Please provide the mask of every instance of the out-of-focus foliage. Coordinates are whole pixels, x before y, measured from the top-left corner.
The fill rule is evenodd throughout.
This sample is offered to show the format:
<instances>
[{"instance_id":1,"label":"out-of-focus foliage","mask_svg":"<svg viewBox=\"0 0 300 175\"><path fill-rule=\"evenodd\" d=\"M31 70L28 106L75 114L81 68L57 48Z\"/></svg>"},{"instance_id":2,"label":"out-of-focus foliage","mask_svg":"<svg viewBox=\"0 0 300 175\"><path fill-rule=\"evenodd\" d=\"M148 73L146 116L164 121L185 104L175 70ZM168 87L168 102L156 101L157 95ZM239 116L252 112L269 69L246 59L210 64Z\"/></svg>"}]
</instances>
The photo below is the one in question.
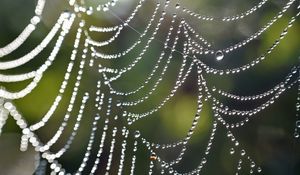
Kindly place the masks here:
<instances>
[{"instance_id":1,"label":"out-of-focus foliage","mask_svg":"<svg viewBox=\"0 0 300 175\"><path fill-rule=\"evenodd\" d=\"M299 140L297 144L293 137L295 114L296 87L294 87L281 97L275 104L258 115L247 126L233 131L240 140L240 144L249 150L249 154L265 169L263 174L278 175L293 175L300 174L300 157ZM298 64L300 40L300 26L299 19L277 49L264 61L259 65L240 75L228 76L206 76L209 86L214 86L243 95L249 95L264 91L272 87L282 80L293 65ZM142 132L143 136L154 142L165 143L184 137L190 125L196 110L197 89L195 71L173 100L157 113L146 119L137 122L132 128L139 128ZM214 43L219 48L223 48L249 36L270 20L281 8L286 1L275 0L267 4L265 8L239 22L230 23L206 22L197 21L197 19L185 16L186 20L204 36ZM65 40L64 45L53 66L46 72L45 77L35 91L23 99L14 101L29 123L33 123L45 114L57 94L72 49L75 29L69 35ZM33 12L35 2L26 0L0 0L0 47L12 40L23 28L28 22ZM213 58L207 57L200 58L211 65L222 68L231 67L247 63L257 57L267 49L279 36L293 11L284 16L260 38L252 42L246 47L230 54L217 64ZM193 137L179 170L189 170L195 168L204 154L204 148L207 142L213 119L210 103L205 101L200 123ZM236 158L229 154L230 143L225 138L225 129L219 128L217 132L212 152L208 159L208 166L203 169L203 174L234 174L237 162ZM182 4L195 11L200 11L204 14L228 15L237 13L248 8L258 1L219 0L215 1L205 0L184 0ZM64 2L57 0L48 0L45 9L43 22L29 40L15 53L2 60L10 60L22 55L39 43L49 30L62 10L67 9L72 10ZM92 116L87 112L78 136L70 151L60 160L70 171L75 170L81 160L90 131L90 123ZM151 52L146 54L147 58L140 62L138 68L134 70L120 82L116 83L120 89L129 89L134 84L139 84L152 69L149 65L153 65L156 60L161 49L161 43L152 44ZM159 102L170 90L174 84L175 77L181 60L180 56L176 55L172 64L172 69L167 74L167 79L163 81L158 90L157 95L149 99L146 104L137 106L139 111L145 111ZM42 140L48 140L52 135L52 129L56 130L64 114L68 100L63 100L64 107L58 108L53 120L49 121L48 129L41 129L38 133ZM128 29L127 34L122 36L119 40L110 47L106 47L105 51L113 53L126 47L130 41L137 37L136 33ZM99 14L92 16L86 16L87 23L101 26L117 24L118 20L108 15ZM25 65L23 69L12 70L13 73L23 72L41 64L52 49L49 47L33 61ZM136 0L127 0L116 7L116 13L125 19L132 10ZM143 30L154 2L144 8L145 13L139 13L138 20L132 25L139 30ZM99 75L96 69L90 69L84 77L83 89L89 89L90 83L94 83ZM7 133L19 133L14 120L10 118L4 128L3 136L0 136L0 144ZM106 65L120 66L128 64L137 53L133 53L118 62L105 62ZM15 84L4 84L9 90L16 90L22 88L27 82ZM162 155L166 158L174 157L173 152ZM0 154L0 162L6 161L7 157ZM168 25L164 23L164 31L161 35L168 30ZM100 35L96 37L100 40L109 36ZM58 149L64 142L54 145ZM0 175L5 168L0 165ZM68 88L67 95L71 94L71 88ZM16 169L25 169L16 165ZM138 154L145 154L141 150ZM63 138L69 137L66 133ZM139 170L140 175L144 170ZM18 150L14 154L19 155ZM232 101L225 101L226 104ZM74 77L70 80L74 82ZM109 150L105 150L107 155ZM52 47L55 43L51 42Z\"/></svg>"}]
</instances>

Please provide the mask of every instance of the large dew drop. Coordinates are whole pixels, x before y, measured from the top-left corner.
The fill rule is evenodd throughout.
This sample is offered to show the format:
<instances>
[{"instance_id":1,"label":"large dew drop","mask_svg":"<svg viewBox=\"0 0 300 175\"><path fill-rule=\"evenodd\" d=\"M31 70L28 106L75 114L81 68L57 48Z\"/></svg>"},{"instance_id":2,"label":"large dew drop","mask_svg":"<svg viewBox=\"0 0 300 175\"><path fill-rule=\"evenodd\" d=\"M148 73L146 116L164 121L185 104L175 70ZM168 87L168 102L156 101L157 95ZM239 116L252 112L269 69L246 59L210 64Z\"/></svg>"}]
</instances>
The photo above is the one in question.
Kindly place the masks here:
<instances>
[{"instance_id":1,"label":"large dew drop","mask_svg":"<svg viewBox=\"0 0 300 175\"><path fill-rule=\"evenodd\" d=\"M215 55L217 61L221 61L224 57L224 55L222 51L220 50L218 50Z\"/></svg>"}]
</instances>

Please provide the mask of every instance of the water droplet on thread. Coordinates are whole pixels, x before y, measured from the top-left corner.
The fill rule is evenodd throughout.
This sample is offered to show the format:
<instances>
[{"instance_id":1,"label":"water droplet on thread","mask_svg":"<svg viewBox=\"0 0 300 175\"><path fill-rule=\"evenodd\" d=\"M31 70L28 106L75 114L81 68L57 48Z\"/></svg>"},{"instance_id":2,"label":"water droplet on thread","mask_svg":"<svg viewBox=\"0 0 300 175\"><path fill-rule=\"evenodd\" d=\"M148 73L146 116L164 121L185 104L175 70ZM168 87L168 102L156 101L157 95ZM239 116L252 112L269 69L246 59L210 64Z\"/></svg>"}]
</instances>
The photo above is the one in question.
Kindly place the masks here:
<instances>
[{"instance_id":1,"label":"water droplet on thread","mask_svg":"<svg viewBox=\"0 0 300 175\"><path fill-rule=\"evenodd\" d=\"M218 50L215 54L216 59L217 61L221 61L224 57L224 55L222 51L220 50Z\"/></svg>"},{"instance_id":2,"label":"water droplet on thread","mask_svg":"<svg viewBox=\"0 0 300 175\"><path fill-rule=\"evenodd\" d=\"M296 123L296 127L299 128L300 128L300 120L297 120Z\"/></svg>"},{"instance_id":3,"label":"water droplet on thread","mask_svg":"<svg viewBox=\"0 0 300 175\"><path fill-rule=\"evenodd\" d=\"M297 131L295 131L294 136L295 138L299 138L300 135L299 134Z\"/></svg>"},{"instance_id":4,"label":"water droplet on thread","mask_svg":"<svg viewBox=\"0 0 300 175\"><path fill-rule=\"evenodd\" d=\"M140 132L139 131L135 131L134 136L135 138L139 138L140 136Z\"/></svg>"},{"instance_id":5,"label":"water droplet on thread","mask_svg":"<svg viewBox=\"0 0 300 175\"><path fill-rule=\"evenodd\" d=\"M102 8L104 12L109 10L108 5L105 4Z\"/></svg>"},{"instance_id":6,"label":"water droplet on thread","mask_svg":"<svg viewBox=\"0 0 300 175\"><path fill-rule=\"evenodd\" d=\"M241 156L244 156L246 154L245 150L241 150Z\"/></svg>"},{"instance_id":7,"label":"water droplet on thread","mask_svg":"<svg viewBox=\"0 0 300 175\"><path fill-rule=\"evenodd\" d=\"M257 172L261 173L260 172L262 171L261 167L258 167L257 170Z\"/></svg>"}]
</instances>

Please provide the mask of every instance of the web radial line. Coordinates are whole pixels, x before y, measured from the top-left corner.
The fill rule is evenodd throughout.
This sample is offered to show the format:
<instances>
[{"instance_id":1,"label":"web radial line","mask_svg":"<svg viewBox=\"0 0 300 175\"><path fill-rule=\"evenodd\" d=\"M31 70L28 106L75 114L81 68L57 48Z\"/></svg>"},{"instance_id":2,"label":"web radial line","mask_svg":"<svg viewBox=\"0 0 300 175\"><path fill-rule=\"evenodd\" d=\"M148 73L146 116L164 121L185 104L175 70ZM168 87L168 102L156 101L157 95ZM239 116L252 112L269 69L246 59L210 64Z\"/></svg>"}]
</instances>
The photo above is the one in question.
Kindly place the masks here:
<instances>
[{"instance_id":1,"label":"web radial line","mask_svg":"<svg viewBox=\"0 0 300 175\"><path fill-rule=\"evenodd\" d=\"M124 127L123 126L122 135L124 136L122 144L121 154L120 159L118 171L118 175L122 175L124 166L125 157L126 153L127 139L129 134L129 130L128 130Z\"/></svg>"},{"instance_id":2,"label":"web radial line","mask_svg":"<svg viewBox=\"0 0 300 175\"><path fill-rule=\"evenodd\" d=\"M149 165L148 175L152 175L153 173L154 164L152 160L151 162L150 160Z\"/></svg>"},{"instance_id":3,"label":"web radial line","mask_svg":"<svg viewBox=\"0 0 300 175\"><path fill-rule=\"evenodd\" d=\"M140 0L138 4L133 11L125 21L125 23L123 23L123 24L109 27L102 27L94 26L92 25L89 29L89 31L94 32L110 32L117 31L120 27L124 27L125 26L124 24L126 23L128 24L133 19L140 8L145 1L146 0Z\"/></svg>"},{"instance_id":4,"label":"web radial line","mask_svg":"<svg viewBox=\"0 0 300 175\"><path fill-rule=\"evenodd\" d=\"M264 53L260 56L257 58L256 58L251 62L242 66L241 66L234 68L227 69L225 70L213 68L207 65L201 61L202 60L197 59L198 64L208 73L223 75L226 74L236 74L242 71L245 71L253 67L259 63L266 58L267 55L271 54L274 49L280 44L281 40L285 38L285 37L288 33L288 29L292 27L294 24L297 18L300 14L300 12L299 12L293 17L292 17L287 26L281 33L278 39L276 39L274 43L266 50L266 53Z\"/></svg>"},{"instance_id":5,"label":"web radial line","mask_svg":"<svg viewBox=\"0 0 300 175\"><path fill-rule=\"evenodd\" d=\"M63 29L49 57L45 64L37 70L37 72L32 82L23 89L17 92L11 92L1 89L0 90L0 97L7 99L16 99L21 98L25 96L31 92L38 84L41 79L42 79L43 75L43 73L47 70L49 66L51 66L57 55L60 49L60 47L64 39L66 34L68 33L71 26L74 20L75 16L76 15L72 15L69 21L65 21Z\"/></svg>"},{"instance_id":6,"label":"web radial line","mask_svg":"<svg viewBox=\"0 0 300 175\"><path fill-rule=\"evenodd\" d=\"M74 65L77 55L78 51L77 50L80 43L80 40L82 32L81 26L77 31L76 38L74 44L74 48L70 57L70 61L68 65L67 69L64 75L64 79L60 86L59 93L56 97L50 108L40 121L30 126L30 129L33 131L38 129L44 126L48 120L52 117L54 112L55 112L61 101L61 98L62 100L66 88L69 82L70 76L72 75L72 71L74 67ZM76 81L75 85L76 84L80 84L80 81L77 79L81 79L82 72L83 67L79 68L79 69ZM73 96L72 94L72 98L76 98ZM75 90L76 89L73 89L73 93Z\"/></svg>"},{"instance_id":7,"label":"web radial line","mask_svg":"<svg viewBox=\"0 0 300 175\"><path fill-rule=\"evenodd\" d=\"M287 13L287 11L296 0L290 0L277 15L273 17L274 18L259 30L255 33L246 39L237 43L226 48L218 49L219 52L220 51L224 53L228 53L233 51L239 48L241 48L245 46L249 43L255 39L259 37L274 24L277 20L281 18L286 11ZM218 51L217 50L209 50L204 54L213 54ZM291 19L294 18L293 16ZM298 16L298 15L299 14L295 15Z\"/></svg>"},{"instance_id":8,"label":"web radial line","mask_svg":"<svg viewBox=\"0 0 300 175\"><path fill-rule=\"evenodd\" d=\"M62 13L57 21L57 22L48 34L39 45L35 47L32 51L22 57L19 58L15 60L10 61L0 62L0 70L3 70L15 68L20 66L30 61L40 53L49 43L54 37L61 27L62 25L64 29L68 23L73 22L66 19L71 15L67 13ZM61 34L62 38L63 37L65 36Z\"/></svg>"},{"instance_id":9,"label":"web radial line","mask_svg":"<svg viewBox=\"0 0 300 175\"><path fill-rule=\"evenodd\" d=\"M157 106L153 108L146 112L142 113L137 113L125 111L124 110L123 115L125 118L126 116L129 123L127 124L131 124L139 119L143 118L156 112L162 107L164 106L166 102L167 102L173 97L175 93L178 89L180 87L183 85L186 79L190 73L192 69L194 64L192 62L187 72L184 76L181 81L176 83L175 87L172 89L170 94Z\"/></svg>"},{"instance_id":10,"label":"web radial line","mask_svg":"<svg viewBox=\"0 0 300 175\"><path fill-rule=\"evenodd\" d=\"M134 144L133 149L133 154L131 162L130 175L134 175L135 168L136 166L135 167L136 161L136 154L138 146L138 144L137 140L135 140L133 146Z\"/></svg>"},{"instance_id":11,"label":"web radial line","mask_svg":"<svg viewBox=\"0 0 300 175\"><path fill-rule=\"evenodd\" d=\"M163 78L161 75L158 80L159 81L156 81L154 85L151 90L150 90L143 96L136 100L132 101L126 101L121 103L122 106L134 106L143 102L147 99L154 93L157 88L159 84L163 79ZM174 41L170 55L167 61L167 65L169 64L173 56L173 53L178 42L179 37L178 36L181 32L180 33L181 27L180 25L176 33L177 33L175 37L175 41ZM180 67L179 73L178 73L177 77L176 82L181 80L182 75L186 64L186 56L184 56L182 61L183 61ZM164 75L166 71L166 67L168 66L165 66L164 71L163 69L162 75Z\"/></svg>"},{"instance_id":12,"label":"web radial line","mask_svg":"<svg viewBox=\"0 0 300 175\"><path fill-rule=\"evenodd\" d=\"M241 14L237 14L229 16L221 17L206 15L204 13L204 15L196 13L190 10L185 7L181 8L183 9L182 11L187 14L193 17L195 17L200 20L211 21L219 21L228 22L240 20L250 15L255 12L262 7L263 7L268 0L262 0L262 1L252 7L248 10L240 13Z\"/></svg>"},{"instance_id":13,"label":"web radial line","mask_svg":"<svg viewBox=\"0 0 300 175\"><path fill-rule=\"evenodd\" d=\"M100 158L103 152L104 143L106 138L107 131L109 127L109 119L107 119L106 118L105 123L102 134L100 143L98 151L96 156L96 160L94 162L93 166L91 170L90 175L93 175L96 171L100 162Z\"/></svg>"},{"instance_id":14,"label":"web radial line","mask_svg":"<svg viewBox=\"0 0 300 175\"><path fill-rule=\"evenodd\" d=\"M299 138L300 137L299 133L300 127L300 68L298 65L297 71L298 69L297 82L297 91L296 106L295 105L296 111L296 119L294 132L294 136L295 138ZM300 57L298 58L299 60L300 62Z\"/></svg>"},{"instance_id":15,"label":"web radial line","mask_svg":"<svg viewBox=\"0 0 300 175\"><path fill-rule=\"evenodd\" d=\"M96 115L93 122L92 127L92 128L89 140L86 151L83 158L81 163L78 169L75 174L82 174L83 171L86 166L91 154L91 152L95 138L95 133L97 130L97 125L98 121L100 118L99 114L96 114Z\"/></svg>"},{"instance_id":16,"label":"web radial line","mask_svg":"<svg viewBox=\"0 0 300 175\"><path fill-rule=\"evenodd\" d=\"M126 55L132 51L135 47L142 43L141 41L147 33L148 33L149 29L153 23L153 22L155 18L159 8L159 4L157 4L157 5L152 16L151 17L150 21L147 25L145 30L144 31L139 37L138 41L134 42L129 48L124 51L114 54L108 54L102 53L98 51L93 47L92 48L93 54L94 54L96 58L109 59L116 59ZM165 15L164 15L160 17L160 19L164 19ZM160 25L159 23L154 27L156 28ZM153 33L152 36L150 37L153 37Z\"/></svg>"},{"instance_id":17,"label":"web radial line","mask_svg":"<svg viewBox=\"0 0 300 175\"><path fill-rule=\"evenodd\" d=\"M112 131L113 132L112 135L112 139L110 147L110 153L108 158L108 162L106 168L106 174L110 174L109 173L111 167L111 163L113 158L113 154L115 146L116 139L115 139L117 131L118 130L117 127L114 127Z\"/></svg>"},{"instance_id":18,"label":"web radial line","mask_svg":"<svg viewBox=\"0 0 300 175\"><path fill-rule=\"evenodd\" d=\"M45 2L45 0L38 0L37 4L35 8L35 16L32 17L30 21L30 25L29 23L20 34L11 42L5 46L1 48L0 49L0 58L5 56L16 50L18 48L26 41L31 34L36 28L36 26L40 21L40 17L44 8Z\"/></svg>"},{"instance_id":19,"label":"web radial line","mask_svg":"<svg viewBox=\"0 0 300 175\"><path fill-rule=\"evenodd\" d=\"M250 167L249 173L252 174L254 173L254 168L257 168L257 173L261 173L261 168L258 166L256 164L243 148L240 148L240 144L238 140L236 138L231 131L229 127L228 127L222 123L226 130L227 130L227 134L228 140L229 140L233 143L236 148L237 149L241 150L239 156L241 157L239 161L238 165L239 164L242 164L243 161L240 161L240 160L245 159L250 163L249 169ZM215 113L215 118L222 118L219 114L218 112L214 111ZM237 167L238 171L242 168L241 167Z\"/></svg>"},{"instance_id":20,"label":"web radial line","mask_svg":"<svg viewBox=\"0 0 300 175\"><path fill-rule=\"evenodd\" d=\"M44 152L43 154L43 158L45 158L50 161L61 157L70 147L73 142L74 139L77 134L78 128L79 130L81 120L83 116L84 110L86 106L87 101L89 97L88 93L85 93L84 97L82 99L82 103L79 110L73 129L65 145L60 150L55 153L51 153L48 151L53 144L59 139L63 131L64 130L60 128L56 133L45 145L40 147L39 150L40 152Z\"/></svg>"}]
</instances>

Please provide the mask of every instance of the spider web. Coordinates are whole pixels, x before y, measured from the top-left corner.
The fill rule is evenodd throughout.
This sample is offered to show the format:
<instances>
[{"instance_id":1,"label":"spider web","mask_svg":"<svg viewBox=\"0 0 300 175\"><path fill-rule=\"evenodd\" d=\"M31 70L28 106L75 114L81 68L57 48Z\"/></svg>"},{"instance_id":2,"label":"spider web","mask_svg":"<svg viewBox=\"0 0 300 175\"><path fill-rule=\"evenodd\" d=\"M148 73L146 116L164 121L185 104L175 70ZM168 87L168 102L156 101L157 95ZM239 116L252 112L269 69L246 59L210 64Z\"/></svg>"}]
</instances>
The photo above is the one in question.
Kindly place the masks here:
<instances>
[{"instance_id":1,"label":"spider web","mask_svg":"<svg viewBox=\"0 0 300 175\"><path fill-rule=\"evenodd\" d=\"M242 12L227 16L212 16L195 12L177 1L157 1L147 0L133 1L134 7L126 19L122 19L116 9L122 1L114 0L104 3L69 0L69 5L73 10L62 12L53 26L41 42L26 54L13 60L0 60L0 80L1 84L0 95L0 132L10 115L22 131L20 150L25 152L30 144L41 154L42 160L35 174L44 174L49 162L51 174L137 174L138 168L148 174L200 174L210 161L210 157L216 146L216 134L222 134L224 140L229 143L228 154L236 156L235 174L245 173L256 174L264 171L245 147L241 143L233 130L240 130L288 91L297 85L296 117L294 137L299 138L300 121L299 117L300 103L300 90L299 65L295 64L279 83L266 91L247 96L238 95L219 88L213 84L208 76L217 76L224 77L243 73L255 68L271 57L288 33L294 26L300 14L299 0L290 0L285 2L272 18L255 32L243 39L222 48L218 47L195 26L204 23L222 23L229 25L242 22L267 6L270 2L263 0ZM146 137L143 131L133 127L141 121L152 118L175 98L181 89L185 89L187 82L194 85L192 92L196 103L196 110L182 139L168 143L157 143ZM41 80L47 75L47 70L54 66L58 55L69 36L75 30L75 35L72 39L72 51L70 55L65 54L68 64L56 95L49 109L41 116L39 121L32 123L22 113L14 103L14 100L25 98L41 84ZM235 52L242 50L261 37L284 16L289 19L282 27L281 32L261 54L252 58L246 63L236 60L239 64L224 68L223 62ZM200 160L194 169L185 171L178 169L189 150L189 145L194 137L196 128L202 123L204 106L208 106L212 114L209 135L202 151ZM0 57L6 57L14 52L25 43L39 26L46 1L38 0L32 17L29 23L15 39L0 49ZM59 160L73 147L75 138L80 136L80 132L88 138L88 143L84 145L85 149L81 163L74 172L69 172ZM23 66L29 62L34 61L42 51L49 47L51 42L55 43L48 57L37 69L22 73L16 74L9 71ZM91 21L95 13L116 21L117 25L99 26ZM40 138L39 130L46 127L52 121L59 123L57 128L49 128L53 136L46 141ZM148 103L149 99L161 95L159 87L167 81L173 81L172 87L163 88L167 95L163 95L156 103ZM17 83L23 81L30 82L19 91L10 91L5 83ZM133 70L148 74L140 83L134 79L139 76ZM119 45L125 35L137 37L128 39L125 47ZM90 128L87 132L80 129L83 122L90 122ZM64 145L56 151L51 150L62 139ZM64 109L64 114L55 119L57 111ZM146 6L147 10L145 20L140 16ZM246 109L239 109L241 103L249 103ZM167 158L163 152L171 152L173 158ZM140 62L145 60L147 66L139 68ZM145 27L141 29L137 23L141 22ZM235 103L226 103L225 99L230 99ZM146 163L146 167L139 165L141 161ZM137 153L142 150L142 157ZM87 117L86 113L93 116Z\"/></svg>"}]
</instances>

